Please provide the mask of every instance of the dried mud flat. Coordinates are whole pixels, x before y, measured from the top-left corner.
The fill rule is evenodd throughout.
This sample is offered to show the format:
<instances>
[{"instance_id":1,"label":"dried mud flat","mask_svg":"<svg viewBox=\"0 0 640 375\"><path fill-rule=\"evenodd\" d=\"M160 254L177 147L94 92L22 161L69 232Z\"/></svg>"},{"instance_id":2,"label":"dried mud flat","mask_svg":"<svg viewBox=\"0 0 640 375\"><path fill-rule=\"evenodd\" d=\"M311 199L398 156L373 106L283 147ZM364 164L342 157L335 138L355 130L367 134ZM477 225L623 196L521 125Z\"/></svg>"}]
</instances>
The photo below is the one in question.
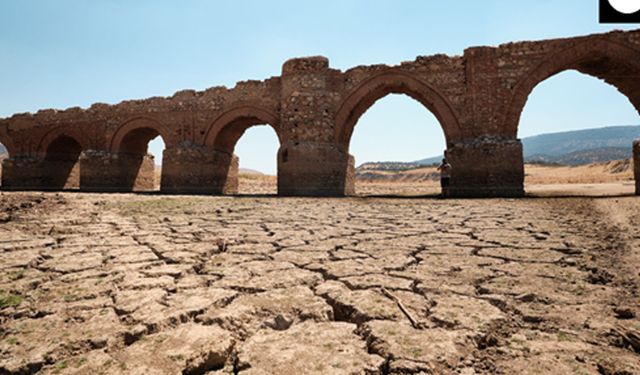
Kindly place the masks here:
<instances>
[{"instance_id":1,"label":"dried mud flat","mask_svg":"<svg viewBox=\"0 0 640 375\"><path fill-rule=\"evenodd\" d=\"M2 193L0 201L0 374L56 373L65 374L431 374L640 374L640 198L484 200L391 199L364 198L328 199L201 197L168 197L145 195Z\"/></svg>"}]
</instances>

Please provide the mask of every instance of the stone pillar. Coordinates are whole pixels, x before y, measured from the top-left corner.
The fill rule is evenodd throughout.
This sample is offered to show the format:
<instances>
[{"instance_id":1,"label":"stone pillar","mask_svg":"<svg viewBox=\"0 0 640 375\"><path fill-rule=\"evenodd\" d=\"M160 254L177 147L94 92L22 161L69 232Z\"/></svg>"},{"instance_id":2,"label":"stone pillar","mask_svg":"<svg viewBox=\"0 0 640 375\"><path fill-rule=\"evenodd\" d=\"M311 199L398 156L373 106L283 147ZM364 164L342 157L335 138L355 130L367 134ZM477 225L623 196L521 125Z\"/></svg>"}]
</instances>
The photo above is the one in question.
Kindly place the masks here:
<instances>
[{"instance_id":1,"label":"stone pillar","mask_svg":"<svg viewBox=\"0 0 640 375\"><path fill-rule=\"evenodd\" d=\"M633 157L634 167L634 172L636 192L636 195L640 195L640 140L636 140L633 144L633 151L634 159Z\"/></svg>"},{"instance_id":2,"label":"stone pillar","mask_svg":"<svg viewBox=\"0 0 640 375\"><path fill-rule=\"evenodd\" d=\"M162 193L185 194L238 194L238 158L234 155L203 146L188 144L165 150L163 154L163 160L161 184Z\"/></svg>"},{"instance_id":3,"label":"stone pillar","mask_svg":"<svg viewBox=\"0 0 640 375\"><path fill-rule=\"evenodd\" d=\"M446 156L452 167L450 197L520 197L524 195L524 168L522 148L522 143L518 140L499 139L486 137L482 137L474 140L455 144L446 151Z\"/></svg>"},{"instance_id":4,"label":"stone pillar","mask_svg":"<svg viewBox=\"0 0 640 375\"><path fill-rule=\"evenodd\" d=\"M282 143L278 155L278 195L295 196L341 196L353 193L353 158L335 144L335 99L340 90L342 79L340 72L329 68L329 61L324 56L291 59L283 65L281 80L281 119L280 123Z\"/></svg>"},{"instance_id":5,"label":"stone pillar","mask_svg":"<svg viewBox=\"0 0 640 375\"><path fill-rule=\"evenodd\" d=\"M110 192L151 191L155 190L155 163L154 158L151 154L139 155L120 153L113 153L102 151L89 150L83 153L80 158L80 187L81 191Z\"/></svg>"},{"instance_id":6,"label":"stone pillar","mask_svg":"<svg viewBox=\"0 0 640 375\"><path fill-rule=\"evenodd\" d=\"M2 190L41 190L43 187L43 160L38 158L28 157L22 157L18 156L9 158L2 161Z\"/></svg>"},{"instance_id":7,"label":"stone pillar","mask_svg":"<svg viewBox=\"0 0 640 375\"><path fill-rule=\"evenodd\" d=\"M340 150L336 145L329 143L307 142L296 142L282 145L278 153L278 194L286 196L338 196L351 195L355 193L354 180L354 157Z\"/></svg>"}]
</instances>

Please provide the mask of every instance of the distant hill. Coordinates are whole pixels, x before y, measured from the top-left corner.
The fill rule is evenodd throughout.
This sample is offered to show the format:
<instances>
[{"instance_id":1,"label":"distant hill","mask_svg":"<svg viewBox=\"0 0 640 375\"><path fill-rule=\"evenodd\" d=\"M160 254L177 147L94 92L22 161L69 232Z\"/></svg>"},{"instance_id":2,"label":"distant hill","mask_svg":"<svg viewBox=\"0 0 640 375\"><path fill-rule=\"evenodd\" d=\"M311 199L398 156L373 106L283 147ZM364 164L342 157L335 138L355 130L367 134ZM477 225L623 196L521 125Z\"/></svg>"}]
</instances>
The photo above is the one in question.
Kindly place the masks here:
<instances>
[{"instance_id":1,"label":"distant hill","mask_svg":"<svg viewBox=\"0 0 640 375\"><path fill-rule=\"evenodd\" d=\"M239 168L238 173L244 175L263 175L265 174L259 171L247 168Z\"/></svg>"},{"instance_id":2,"label":"distant hill","mask_svg":"<svg viewBox=\"0 0 640 375\"><path fill-rule=\"evenodd\" d=\"M434 156L436 157L432 157L412 162L410 163L413 163L425 166L428 165L433 165L437 164L439 165L441 163L443 156Z\"/></svg>"},{"instance_id":3,"label":"distant hill","mask_svg":"<svg viewBox=\"0 0 640 375\"><path fill-rule=\"evenodd\" d=\"M544 163L570 165L583 165L593 163L598 163L629 158L632 156L632 140L640 138L640 126L615 126L592 129L544 134L530 137L522 138L525 162L530 163ZM409 164L430 165L439 163L442 157L437 156L408 163Z\"/></svg>"},{"instance_id":4,"label":"distant hill","mask_svg":"<svg viewBox=\"0 0 640 375\"><path fill-rule=\"evenodd\" d=\"M610 161L626 159L631 157L631 152L629 148L617 147L605 147L593 149L581 150L555 156L553 155L531 155L525 158L526 163L550 164L556 164L573 166L607 162Z\"/></svg>"},{"instance_id":5,"label":"distant hill","mask_svg":"<svg viewBox=\"0 0 640 375\"><path fill-rule=\"evenodd\" d=\"M0 145L0 155L8 153L7 152L7 151L5 147L1 144Z\"/></svg>"},{"instance_id":6,"label":"distant hill","mask_svg":"<svg viewBox=\"0 0 640 375\"><path fill-rule=\"evenodd\" d=\"M596 150L600 149L607 153L613 148L620 148L627 149L630 156L632 140L640 138L640 126L614 126L601 128L546 134L531 137L523 138L524 154L525 158L535 155L541 155L560 156L586 150Z\"/></svg>"}]
</instances>

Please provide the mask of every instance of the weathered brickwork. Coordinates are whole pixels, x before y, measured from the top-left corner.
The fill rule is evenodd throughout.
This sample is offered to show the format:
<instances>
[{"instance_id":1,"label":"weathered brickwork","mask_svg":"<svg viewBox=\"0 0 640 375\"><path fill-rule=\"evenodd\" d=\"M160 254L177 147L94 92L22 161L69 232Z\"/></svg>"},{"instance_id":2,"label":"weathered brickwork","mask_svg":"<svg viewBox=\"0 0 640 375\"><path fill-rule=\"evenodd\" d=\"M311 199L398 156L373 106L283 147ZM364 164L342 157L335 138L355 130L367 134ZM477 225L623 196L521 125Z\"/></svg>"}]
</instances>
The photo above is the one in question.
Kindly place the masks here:
<instances>
[{"instance_id":1,"label":"weathered brickwork","mask_svg":"<svg viewBox=\"0 0 640 375\"><path fill-rule=\"evenodd\" d=\"M497 47L473 47L456 57L441 55L423 57L395 66L378 65L356 67L344 72L331 68L328 59L321 57L297 58L283 64L282 75L265 80L240 82L234 88L216 87L200 92L186 89L171 96L127 101L114 105L96 104L87 109L43 110L33 114L18 114L0 121L0 139L11 155L4 163L3 189L57 189L75 187L90 191L119 191L146 190L153 186L152 161L147 154L148 141L160 134L166 144L160 190L169 193L231 194L237 190L237 158L232 154L236 143L247 128L260 124L270 125L278 135L280 146L278 153L278 187L280 195L346 195L354 193L353 157L349 153L350 139L358 120L378 99L393 93L405 94L417 100L434 113L442 127L447 147L446 153L453 165L451 196L519 196L523 194L524 171L521 144L517 137L520 116L529 95L536 85L555 74L571 69L599 78L616 87L640 112L640 30L625 32L620 31L574 38L504 44Z\"/></svg>"}]
</instances>

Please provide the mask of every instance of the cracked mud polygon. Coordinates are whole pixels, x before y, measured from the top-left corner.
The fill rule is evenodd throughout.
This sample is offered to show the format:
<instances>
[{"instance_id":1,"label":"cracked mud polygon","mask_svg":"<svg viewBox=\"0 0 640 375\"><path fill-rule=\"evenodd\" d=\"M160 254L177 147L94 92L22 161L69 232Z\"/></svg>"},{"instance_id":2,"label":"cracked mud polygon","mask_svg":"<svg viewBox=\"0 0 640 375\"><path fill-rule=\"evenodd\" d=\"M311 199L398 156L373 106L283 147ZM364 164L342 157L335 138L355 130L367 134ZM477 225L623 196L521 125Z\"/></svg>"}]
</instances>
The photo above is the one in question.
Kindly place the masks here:
<instances>
[{"instance_id":1,"label":"cracked mud polygon","mask_svg":"<svg viewBox=\"0 0 640 375\"><path fill-rule=\"evenodd\" d=\"M640 297L638 288L640 276L640 201L636 198L593 198L460 200L363 198L323 199L236 197L202 197L53 193L2 193L0 220L0 374L224 374L535 374L549 372L568 374L640 374Z\"/></svg>"}]
</instances>

